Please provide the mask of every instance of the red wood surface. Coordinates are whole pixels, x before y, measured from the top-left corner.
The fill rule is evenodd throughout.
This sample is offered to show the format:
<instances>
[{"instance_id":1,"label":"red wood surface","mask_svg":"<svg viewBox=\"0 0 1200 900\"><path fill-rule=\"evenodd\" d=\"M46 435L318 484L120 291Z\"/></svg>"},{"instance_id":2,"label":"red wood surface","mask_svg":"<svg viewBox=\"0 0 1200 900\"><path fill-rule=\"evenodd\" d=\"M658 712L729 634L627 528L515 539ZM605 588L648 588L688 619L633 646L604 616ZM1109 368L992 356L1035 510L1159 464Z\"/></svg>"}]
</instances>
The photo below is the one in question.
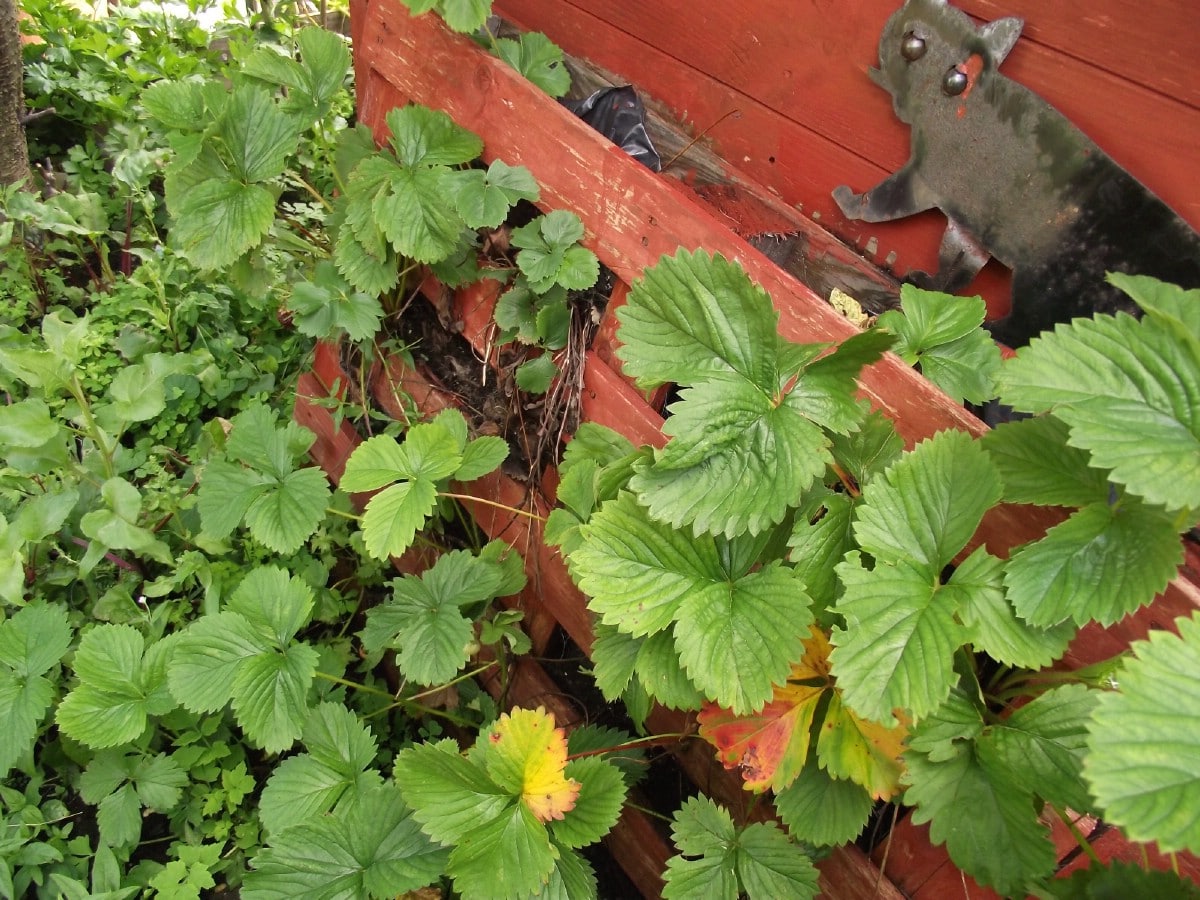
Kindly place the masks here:
<instances>
[{"instance_id":1,"label":"red wood surface","mask_svg":"<svg viewBox=\"0 0 1200 900\"><path fill-rule=\"evenodd\" d=\"M566 50L619 73L668 106L697 133L703 132L718 152L752 178L776 189L784 200L819 215L826 226L861 248L876 237L879 262L895 251L898 272L933 266L944 218L932 212L904 222L867 225L843 220L829 194L841 182L865 191L909 157L909 130L893 116L888 95L868 80L865 69L876 64L879 31L899 0L806 0L748 0L734 4L699 4L673 0L498 0L497 9L524 27L545 32ZM1029 37L1021 40L1003 66L1004 73L1036 90L1097 141L1110 154L1195 225L1200 225L1200 180L1195 176L1200 123L1195 47L1200 35L1200 19L1189 5L1163 0L1142 4L1120 0L1046 5L1024 0L1007 11L1025 15ZM991 19L999 9L999 3L973 0L962 5Z\"/></svg>"},{"instance_id":2,"label":"red wood surface","mask_svg":"<svg viewBox=\"0 0 1200 900\"><path fill-rule=\"evenodd\" d=\"M531 586L513 604L527 613L523 624L539 653L546 646L546 624L561 623L576 644L590 654L592 640L590 618L585 601L567 575L561 559L540 540L540 527L484 504L465 504L488 534L508 541L524 555ZM360 440L347 423L336 428L331 409L323 401L332 396L331 387L347 381L335 345L321 344L317 350L312 371L301 377L296 404L296 420L317 433L312 455L332 478L343 471L346 459ZM660 897L666 860L674 853L642 812L627 808L604 842L645 898ZM850 900L903 900L903 895L879 873L875 865L857 847L839 847L818 864L822 896ZM516 706L546 706L560 723L569 726L580 723L580 712L534 660L524 657L513 662L508 700ZM734 809L747 807L749 795L742 790L740 777L718 766L708 745L695 739L681 743L674 754L691 779ZM390 365L381 370L415 399L427 415L446 407L450 400L413 371ZM523 487L497 474L472 483L471 490L479 497L514 506L527 498ZM683 733L695 729L686 715L658 708L651 716L651 728L658 733ZM642 404L642 421L626 421L625 433L633 439L651 423ZM494 668L481 676L484 686L496 694L499 688ZM392 393L376 379L376 394L387 406ZM608 369L596 360L596 369Z\"/></svg>"},{"instance_id":3,"label":"red wood surface","mask_svg":"<svg viewBox=\"0 0 1200 900\"><path fill-rule=\"evenodd\" d=\"M428 17L412 20L395 0L374 0L356 11L363 39L358 46L361 118L379 129L386 109L408 98L442 109L485 138L485 157L528 166L543 186L543 204L548 208L570 208L582 216L588 232L586 242L625 282L677 247L702 247L735 258L771 293L781 313L781 331L794 340L841 340L853 329L806 289L741 242L705 209L686 200L679 190L641 168L468 42L445 33ZM979 432L980 426L909 369L891 358L864 374L863 393L892 416L910 444L947 426ZM622 377L593 353L588 365L585 417L612 425L638 441L662 441L655 415ZM1073 650L1072 664L1089 661L1092 647L1104 647L1103 656L1200 605L1200 591L1187 582L1175 581L1156 605ZM996 553L1038 534L1050 521L1043 513L1011 507L991 514L979 534ZM962 876L947 864L943 849L929 847L925 836L923 852L930 854L919 889L921 898L962 895ZM589 626L578 619L566 626L584 649L590 647ZM574 591L569 581L548 585L547 590ZM922 836L918 833L911 846L920 847ZM597 352L612 358L602 343Z\"/></svg>"},{"instance_id":4,"label":"red wood surface","mask_svg":"<svg viewBox=\"0 0 1200 900\"><path fill-rule=\"evenodd\" d=\"M527 166L542 187L542 203L548 208L568 208L580 215L587 230L585 241L622 280L630 281L663 256L683 247L718 251L735 260L772 296L781 315L780 330L789 339L800 341L841 341L856 331L854 327L808 290L740 239L698 204L691 204L675 187L636 163L508 68L464 38L450 34L431 16L412 18L398 0L371 0L360 13L364 37L357 49L360 66L370 70L360 97L360 117L383 135L383 116L403 97L447 111L456 121L484 137L484 157ZM981 433L985 427L893 355L863 372L862 392L889 416L910 445L947 427ZM996 554L1038 536L1055 520L1051 512L1023 507L999 507L987 515L977 537ZM1167 623L1200 607L1200 587L1176 578L1155 606L1143 609L1115 627L1122 640L1145 635L1154 624ZM1075 666L1087 660L1073 651L1067 662Z\"/></svg>"},{"instance_id":5,"label":"red wood surface","mask_svg":"<svg viewBox=\"0 0 1200 900\"><path fill-rule=\"evenodd\" d=\"M1042 0L963 0L960 5L983 22L1014 15L1024 19L1023 39L1033 41L1065 55L1075 57L1116 76L1200 109L1200 82L1197 78L1197 41L1200 37L1200 23L1193 3L1170 0L1057 0L1051 5Z\"/></svg>"},{"instance_id":6,"label":"red wood surface","mask_svg":"<svg viewBox=\"0 0 1200 900\"><path fill-rule=\"evenodd\" d=\"M1000 900L999 896L990 889L981 886L955 866L950 860L944 847L931 844L928 825L916 826L906 819L896 825L887 838L872 852L872 859L882 868L885 875L911 900Z\"/></svg>"}]
</instances>

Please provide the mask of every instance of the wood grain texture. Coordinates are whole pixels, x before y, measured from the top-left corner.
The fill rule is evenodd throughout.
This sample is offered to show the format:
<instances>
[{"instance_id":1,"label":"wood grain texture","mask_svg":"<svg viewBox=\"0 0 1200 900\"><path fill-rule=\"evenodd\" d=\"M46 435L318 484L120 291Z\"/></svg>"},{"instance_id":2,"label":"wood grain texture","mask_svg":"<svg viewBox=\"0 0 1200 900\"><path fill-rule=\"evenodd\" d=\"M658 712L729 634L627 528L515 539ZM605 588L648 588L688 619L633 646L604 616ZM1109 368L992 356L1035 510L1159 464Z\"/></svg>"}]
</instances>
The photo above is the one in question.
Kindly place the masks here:
<instances>
[{"instance_id":1,"label":"wood grain texture","mask_svg":"<svg viewBox=\"0 0 1200 900\"><path fill-rule=\"evenodd\" d=\"M773 297L781 315L781 331L792 340L843 340L853 329L813 294L738 239L718 218L679 189L641 168L470 43L446 33L430 18L411 19L395 0L365 0L356 7L363 39L358 46L362 116L381 138L383 113L408 98L446 111L485 139L485 157L527 166L543 186L543 207L573 209L587 226L586 243L626 282L677 247L713 249L739 261ZM910 445L948 426L979 433L983 428L912 371L891 357L863 374L863 394L892 417ZM660 421L613 365L612 344L602 344L588 360L584 416L609 424L638 441L661 443ZM1101 658L1200 606L1200 591L1190 582L1176 580L1157 603L1109 629L1085 632L1071 649L1070 666ZM949 863L943 848L932 848L919 830L893 844L889 872L912 862L912 883L903 883L906 894L926 900L963 895L963 876ZM1009 506L990 513L977 537L998 554L1039 534L1054 520L1041 511ZM849 855L848 870L834 863L827 893L834 897L901 896L886 879L883 894L874 894L877 869L850 851L840 851ZM715 766L710 749L690 741L677 756L694 781L732 799L742 796L735 776ZM543 582L545 595L563 592L565 609L578 603L564 624L582 648L591 649L586 610L557 559L551 559L540 571L562 573ZM710 78L690 84L695 103L730 95L726 86ZM878 166L820 135L833 160L855 159L861 167ZM746 106L767 122L786 117L755 100ZM625 36L645 56L671 57ZM569 15L576 4L556 0L555 8ZM871 29L871 59L880 19ZM493 496L507 497L501 484ZM980 888L971 897L991 896ZM519 494L505 502L520 503Z\"/></svg>"},{"instance_id":2,"label":"wood grain texture","mask_svg":"<svg viewBox=\"0 0 1200 900\"><path fill-rule=\"evenodd\" d=\"M484 157L527 166L542 187L542 206L575 210L586 226L585 242L623 281L632 281L646 268L679 248L699 248L719 252L741 263L752 279L769 292L780 314L780 332L793 341L842 341L856 330L827 304L740 239L698 203L693 203L673 185L636 163L504 65L463 38L448 33L432 16L411 17L398 0L370 0L362 11L365 38L358 51L369 70L367 89L360 96L362 118L383 138L383 116L395 98L405 97L447 111L456 121L484 137ZM889 356L865 370L860 381L863 394L892 419L909 446L948 427L981 434L986 427L893 355ZM1057 519L1050 510L1002 506L989 513L975 538L1003 557L1014 546L1039 537ZM1200 607L1200 587L1177 577L1154 606L1144 608L1109 630L1123 640L1144 636L1158 623L1167 623ZM1067 657L1073 666L1086 658L1087 646Z\"/></svg>"},{"instance_id":3,"label":"wood grain texture","mask_svg":"<svg viewBox=\"0 0 1200 900\"><path fill-rule=\"evenodd\" d=\"M905 222L870 225L844 221L828 194L841 182L863 191L900 166L909 157L909 131L892 114L889 97L866 78L866 68L877 63L877 40L883 24L899 4L896 0L859 0L855 2L756 0L735 4L698 4L672 0L651 4L629 0L499 0L497 9L525 27L546 32L567 50L620 73L671 108L698 133L703 131L718 152L753 178L777 190L784 200L819 214L824 225L860 248L876 237L882 258L895 251L898 273L932 266L944 218L932 213ZM1200 180L1195 177L1196 147L1200 134L1194 49L1200 30L1194 10L1163 0L1146 7L1120 0L1088 5L1084 15L1028 1L1008 12L1024 12L1032 38L1021 40L1003 67L1004 74L1036 90L1191 223L1200 227ZM979 2L963 6L990 19L999 5ZM1162 46L1164 75L1153 75ZM1124 55L1142 60L1117 65L1113 58ZM1146 74L1140 81L1125 76L1131 68ZM1081 13L1082 1L1067 5Z\"/></svg>"},{"instance_id":4,"label":"wood grain texture","mask_svg":"<svg viewBox=\"0 0 1200 900\"><path fill-rule=\"evenodd\" d=\"M1176 99L1193 108L1200 108L1200 79L1197 70L1197 43L1200 39L1200 22L1195 5L1174 0L1057 0L1052 6L1041 0L962 0L957 4L983 22L1014 14L1026 21L1022 39L1040 44L1051 50L1081 60L1120 79Z\"/></svg>"}]
</instances>

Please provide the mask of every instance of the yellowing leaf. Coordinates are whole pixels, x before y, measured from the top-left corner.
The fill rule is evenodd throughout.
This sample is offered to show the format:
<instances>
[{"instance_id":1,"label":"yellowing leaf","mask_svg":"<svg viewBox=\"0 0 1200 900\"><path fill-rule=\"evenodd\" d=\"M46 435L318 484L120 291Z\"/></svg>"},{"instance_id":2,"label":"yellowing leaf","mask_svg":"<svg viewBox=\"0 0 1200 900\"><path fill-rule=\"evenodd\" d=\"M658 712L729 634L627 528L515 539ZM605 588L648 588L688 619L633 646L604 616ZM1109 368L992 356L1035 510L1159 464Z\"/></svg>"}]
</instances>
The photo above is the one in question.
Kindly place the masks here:
<instances>
[{"instance_id":1,"label":"yellowing leaf","mask_svg":"<svg viewBox=\"0 0 1200 900\"><path fill-rule=\"evenodd\" d=\"M822 767L834 778L856 782L870 792L874 798L886 800L895 795L902 770L900 757L908 730L903 723L892 728L861 719L843 704L839 693L834 693L821 726L817 747L818 759Z\"/></svg>"},{"instance_id":2,"label":"yellowing leaf","mask_svg":"<svg viewBox=\"0 0 1200 900\"><path fill-rule=\"evenodd\" d=\"M741 768L747 790L762 791L768 787L778 791L789 785L798 775L808 756L813 718L822 695L830 686L828 660L830 646L824 634L813 625L812 636L805 643L805 655L794 667L787 683L776 687L773 698L757 714L739 715L713 704L706 705L699 715L700 735L718 748L718 757L727 769Z\"/></svg>"},{"instance_id":3,"label":"yellowing leaf","mask_svg":"<svg viewBox=\"0 0 1200 900\"><path fill-rule=\"evenodd\" d=\"M521 800L540 823L561 818L574 808L581 786L579 782L564 775L567 758L567 740L564 730L555 726L553 717L540 707L535 710L516 709L499 717L489 733L485 762L490 776L500 786L520 794Z\"/></svg>"},{"instance_id":4,"label":"yellowing leaf","mask_svg":"<svg viewBox=\"0 0 1200 900\"><path fill-rule=\"evenodd\" d=\"M901 769L900 756L908 729L902 725L891 729L859 718L844 705L830 675L829 657L832 648L825 634L817 626L811 626L811 637L804 643L805 654L794 667L786 685L777 686L772 699L757 713L741 716L711 703L699 713L700 735L717 748L718 757L727 769L740 768L747 789L760 792L768 787L777 792L789 786L798 776L809 756L814 716L826 692L830 694L828 707L820 723L816 759L831 778L855 782L879 799L888 799L896 793Z\"/></svg>"}]
</instances>

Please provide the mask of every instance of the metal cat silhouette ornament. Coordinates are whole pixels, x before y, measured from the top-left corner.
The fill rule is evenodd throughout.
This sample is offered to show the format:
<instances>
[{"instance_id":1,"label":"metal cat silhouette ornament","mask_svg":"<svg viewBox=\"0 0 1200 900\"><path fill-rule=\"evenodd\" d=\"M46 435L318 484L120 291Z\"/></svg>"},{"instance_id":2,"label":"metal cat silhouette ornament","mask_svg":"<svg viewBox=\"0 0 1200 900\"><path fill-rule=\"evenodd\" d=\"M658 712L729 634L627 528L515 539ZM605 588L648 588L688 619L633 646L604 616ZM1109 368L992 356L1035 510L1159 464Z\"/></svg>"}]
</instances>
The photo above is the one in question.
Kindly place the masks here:
<instances>
[{"instance_id":1,"label":"metal cat silhouette ornament","mask_svg":"<svg viewBox=\"0 0 1200 900\"><path fill-rule=\"evenodd\" d=\"M871 79L891 94L896 115L911 127L911 156L904 167L862 195L843 185L832 193L846 217L871 222L890 221L937 207L948 217L936 274L912 273L908 279L921 286L953 293L966 286L990 256L1013 270L1011 314L988 325L996 339L1016 348L1053 324L1096 312L1137 311L1131 302L1103 279L1109 270L1149 275L1190 288L1200 286L1200 235L1037 94L999 73L998 68L1018 39L1024 21L1006 17L977 28L966 14L941 0L908 0L886 23L879 45L880 68L868 70Z\"/></svg>"}]
</instances>

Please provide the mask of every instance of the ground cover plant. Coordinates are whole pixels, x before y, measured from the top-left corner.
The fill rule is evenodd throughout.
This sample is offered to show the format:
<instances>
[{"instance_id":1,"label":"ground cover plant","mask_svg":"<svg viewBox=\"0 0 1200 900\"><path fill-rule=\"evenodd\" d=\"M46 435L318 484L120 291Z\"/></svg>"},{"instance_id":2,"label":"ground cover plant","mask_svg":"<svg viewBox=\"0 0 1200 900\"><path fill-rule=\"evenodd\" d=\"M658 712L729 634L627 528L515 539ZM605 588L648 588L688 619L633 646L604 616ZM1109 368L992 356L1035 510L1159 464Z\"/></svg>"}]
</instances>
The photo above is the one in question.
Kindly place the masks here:
<instances>
[{"instance_id":1,"label":"ground cover plant","mask_svg":"<svg viewBox=\"0 0 1200 900\"><path fill-rule=\"evenodd\" d=\"M1098 316L1047 332L1005 364L982 330L983 303L905 289L902 308L838 347L790 344L778 336L771 301L733 263L682 250L646 272L619 313L622 362L645 388L668 382L683 386L664 428L671 440L659 451L633 447L615 435L593 435L563 462L558 509L548 528L599 620L593 662L604 695L644 710L647 696L668 706L697 710L701 733L754 792L769 789L790 835L815 847L842 843L860 834L877 800L907 805L966 872L1005 895L1077 896L1132 873L1098 868L1069 881L1052 880L1057 860L1043 813L1091 812L1168 851L1196 849L1194 739L1172 686L1195 676L1194 618L1135 646L1132 657L1075 673L1045 672L1089 621L1110 624L1155 598L1183 561L1180 535L1196 526L1197 294L1141 277L1111 277L1145 310L1144 318ZM854 375L892 345L947 390L972 401L993 395L1030 417L1006 423L978 441L959 431L942 432L905 452L891 422L855 399ZM1072 508L1064 522L1002 560L970 542L984 514L1000 500ZM670 896L700 896L682 865L668 871ZM740 870L734 886L756 893ZM1172 891L1189 896L1195 888L1176 881Z\"/></svg>"},{"instance_id":2,"label":"ground cover plant","mask_svg":"<svg viewBox=\"0 0 1200 900\"><path fill-rule=\"evenodd\" d=\"M56 109L30 127L40 190L4 189L0 279L15 299L1 319L0 622L1 807L0 896L389 897L432 884L464 896L592 896L597 883L581 851L610 830L639 771L630 735L590 727L565 733L544 709L503 709L470 677L529 648L517 613L494 604L526 584L520 555L472 528L453 485L493 472L511 452L501 436L474 434L459 411L391 421L359 391L333 403L364 432L336 492L306 457L314 436L291 420L292 385L316 338L340 338L364 358L412 350L388 332L404 316L425 271L449 285L498 281L497 342L516 341L512 380L531 394L553 388L571 329L571 292L588 288L600 273L573 212L530 213L539 187L523 168L478 162L481 140L437 111L413 105L389 112L384 146L352 121L348 47L338 35L278 19L211 37L171 19L118 15L96 24L40 1L28 6L46 43L27 47L30 103ZM815 896L822 849L854 838L878 802L909 805L964 869L1005 893L1088 897L1111 882L1130 892L1188 895L1183 881L1120 866L1052 882L1053 855L1039 811L1092 811L1166 850L1199 850L1191 698L1199 637L1191 620L1136 646L1129 659L1066 677L1045 673L1080 625L1111 622L1150 600L1179 567L1179 534L1197 524L1197 297L1141 278L1117 281L1147 312L1063 326L1001 366L977 302L906 290L903 308L837 348L782 341L768 297L725 259L682 251L643 274L620 317L623 363L643 383L679 386L663 450L639 449L591 424L578 428L561 464L558 508L546 524L598 617L593 671L600 690L640 718L651 701L698 712L700 733L755 791L771 790L782 824L743 822L702 794L685 800L670 824L679 851L666 871L666 897ZM979 440L945 432L905 452L891 423L856 400L855 374L892 348L957 398L1002 401L1030 415ZM1004 561L971 543L979 519L999 500L1074 508L1064 523ZM480 40L555 96L565 89L561 55L544 38L494 39ZM467 33L486 25L489 3L411 2ZM420 573L396 575L388 560L414 550L428 555ZM494 250L491 233L507 224L511 248ZM346 492L372 494L360 515Z\"/></svg>"}]
</instances>

